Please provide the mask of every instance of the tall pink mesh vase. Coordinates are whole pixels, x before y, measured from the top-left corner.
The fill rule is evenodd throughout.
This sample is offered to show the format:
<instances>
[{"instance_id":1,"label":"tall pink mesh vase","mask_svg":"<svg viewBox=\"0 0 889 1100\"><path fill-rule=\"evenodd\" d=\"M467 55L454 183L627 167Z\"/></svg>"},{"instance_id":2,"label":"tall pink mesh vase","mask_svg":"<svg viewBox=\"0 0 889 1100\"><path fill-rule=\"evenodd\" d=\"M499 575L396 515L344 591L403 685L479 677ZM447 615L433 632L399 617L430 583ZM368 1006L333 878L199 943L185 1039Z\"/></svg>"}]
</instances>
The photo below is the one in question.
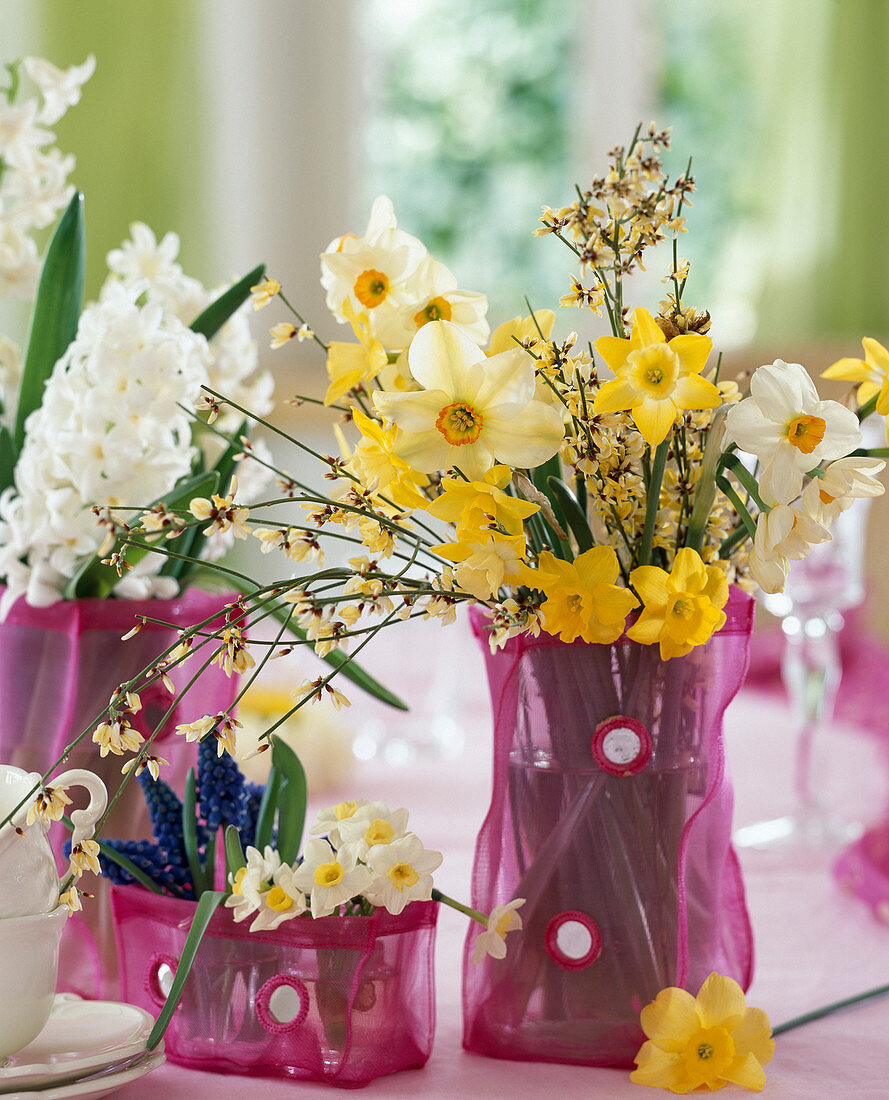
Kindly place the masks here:
<instances>
[{"instance_id":1,"label":"tall pink mesh vase","mask_svg":"<svg viewBox=\"0 0 889 1100\"><path fill-rule=\"evenodd\" d=\"M37 609L18 599L0 627L0 761L41 773L94 721L108 702L113 689L149 665L177 639L176 629L214 619L218 624L228 597L191 589L173 600L79 599ZM58 988L92 998L117 996L116 959L106 888L100 879L85 888L98 891L96 901L86 903L83 912L70 920L62 941ZM208 668L178 704L155 742L157 753L171 762L163 777L181 792L188 768L194 763L194 748L172 734L176 725L228 706L233 701L237 683L215 665ZM141 839L151 835L151 826L138 782L130 782L102 831L110 837ZM122 758L111 754L103 760L89 733L67 757L67 767L84 767L101 776L111 794L120 786ZM134 725L147 739L174 699L159 681L141 693L142 710L132 718ZM173 624L173 628L150 623L126 643L120 640L132 627L138 614ZM176 690L184 689L196 670L187 664L170 673ZM69 834L60 824L50 833L62 867L61 848Z\"/></svg>"},{"instance_id":2,"label":"tall pink mesh vase","mask_svg":"<svg viewBox=\"0 0 889 1100\"><path fill-rule=\"evenodd\" d=\"M181 1065L218 1072L286 1077L352 1088L396 1071L424 1066L431 1052L435 1021L433 955L438 903L414 901L397 917L380 908L371 917L296 917L272 931L250 933L247 922L235 924L229 909L216 910L201 942L179 1006L164 1037L167 1058ZM124 999L157 1015L169 989L195 909L194 903L152 894L136 886L111 888Z\"/></svg>"},{"instance_id":3,"label":"tall pink mesh vase","mask_svg":"<svg viewBox=\"0 0 889 1100\"><path fill-rule=\"evenodd\" d=\"M753 617L753 599L732 589L723 630L686 656L662 662L657 648L622 639L613 645L567 644L548 636L512 638L500 652L489 654L483 618L476 614L474 628L485 649L494 718L494 789L492 803L477 842L472 905L484 912L515 897L525 898L522 930L509 933L505 960L470 961L479 926L470 928L464 958L464 1046L494 1057L621 1067L630 1066L643 1041L638 1012L665 986L680 986L696 992L711 970L733 977L746 989L752 972L752 937L738 862L731 844L732 791L725 766L721 719L746 674Z\"/></svg>"}]
</instances>

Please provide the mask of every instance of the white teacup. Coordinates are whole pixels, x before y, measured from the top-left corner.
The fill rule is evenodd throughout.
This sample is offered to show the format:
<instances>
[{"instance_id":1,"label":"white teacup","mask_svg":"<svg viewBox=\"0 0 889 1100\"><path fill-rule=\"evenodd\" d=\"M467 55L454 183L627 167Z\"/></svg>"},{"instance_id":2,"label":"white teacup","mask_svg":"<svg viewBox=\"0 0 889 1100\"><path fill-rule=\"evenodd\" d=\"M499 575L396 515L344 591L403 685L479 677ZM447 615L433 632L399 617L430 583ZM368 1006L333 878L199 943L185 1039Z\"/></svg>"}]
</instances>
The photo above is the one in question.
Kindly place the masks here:
<instances>
[{"instance_id":1,"label":"white teacup","mask_svg":"<svg viewBox=\"0 0 889 1100\"><path fill-rule=\"evenodd\" d=\"M0 765L0 822L15 810L11 820L0 829L0 918L17 918L28 915L50 913L58 904L60 883L56 863L47 836L48 827L40 818L27 825L27 813L35 795L29 794L41 783L39 773L29 773L9 765ZM72 839L72 847L93 836L95 825L107 806L107 791L99 777L83 769L73 769L51 779L49 786L84 786L90 793L90 803L84 810L74 810L70 816L75 827Z\"/></svg>"},{"instance_id":2,"label":"white teacup","mask_svg":"<svg viewBox=\"0 0 889 1100\"><path fill-rule=\"evenodd\" d=\"M57 907L52 912L0 920L0 1032L0 1062L24 1047L38 1035L46 1024L53 1006L61 935L68 913L66 907Z\"/></svg>"}]
</instances>

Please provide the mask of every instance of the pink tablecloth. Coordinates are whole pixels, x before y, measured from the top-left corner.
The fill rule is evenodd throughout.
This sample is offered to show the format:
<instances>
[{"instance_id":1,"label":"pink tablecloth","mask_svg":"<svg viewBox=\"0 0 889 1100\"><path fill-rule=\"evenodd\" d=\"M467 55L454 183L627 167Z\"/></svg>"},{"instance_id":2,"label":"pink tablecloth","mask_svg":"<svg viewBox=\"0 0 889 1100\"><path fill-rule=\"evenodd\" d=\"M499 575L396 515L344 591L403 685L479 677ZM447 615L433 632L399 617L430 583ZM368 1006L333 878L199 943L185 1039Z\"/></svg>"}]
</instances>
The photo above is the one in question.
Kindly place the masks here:
<instances>
[{"instance_id":1,"label":"pink tablecloth","mask_svg":"<svg viewBox=\"0 0 889 1100\"><path fill-rule=\"evenodd\" d=\"M878 924L863 906L843 893L831 879L827 853L803 858L746 851L742 856L756 940L756 972L748 1002L766 1009L774 1023L889 980L889 926ZM446 860L436 879L444 891L467 901L474 837L486 811L490 792L490 716L480 656L467 636L459 648L460 675L450 685L460 702L468 740L463 757L448 761L426 757L400 768L372 760L361 765L348 790L334 793L386 798L392 806L409 806L412 825L427 846L444 851ZM657 1094L631 1084L626 1072L491 1060L462 1051L459 972L465 920L450 909L442 909L437 948L438 1025L432 1058L424 1069L380 1079L362 1091L368 1097L480 1098L553 1097L641 1097ZM832 1100L889 1096L889 997L806 1026L779 1038L775 1058L768 1068L766 1094L776 1100ZM727 741L736 791L736 823L742 824L786 811L792 753L789 715L781 700L743 691L727 715ZM839 726L826 738L822 785L834 801L868 819L883 811L889 788L879 744L852 728ZM209 1100L232 1095L255 1098L332 1096L330 1087L271 1079L225 1077L166 1066L117 1092L123 1100ZM462 627L456 633L429 631L432 643L452 649ZM393 683L402 682L385 660L373 668ZM401 661L418 668L418 653L412 649ZM362 703L355 697L354 718L360 722ZM731 1088L720 1095L743 1093Z\"/></svg>"}]
</instances>

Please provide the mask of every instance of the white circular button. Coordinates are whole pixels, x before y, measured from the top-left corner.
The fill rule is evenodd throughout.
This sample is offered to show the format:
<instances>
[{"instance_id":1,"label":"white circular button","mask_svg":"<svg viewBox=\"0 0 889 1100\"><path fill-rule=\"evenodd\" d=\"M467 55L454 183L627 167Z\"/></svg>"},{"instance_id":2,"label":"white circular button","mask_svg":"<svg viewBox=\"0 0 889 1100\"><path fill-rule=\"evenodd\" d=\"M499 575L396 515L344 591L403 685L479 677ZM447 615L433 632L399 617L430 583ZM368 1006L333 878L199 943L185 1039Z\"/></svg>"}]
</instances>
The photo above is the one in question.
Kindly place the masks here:
<instances>
[{"instance_id":1,"label":"white circular button","mask_svg":"<svg viewBox=\"0 0 889 1100\"><path fill-rule=\"evenodd\" d=\"M601 748L603 754L610 762L620 765L626 765L636 760L642 749L642 742L637 732L626 727L617 727L610 730L603 739Z\"/></svg>"}]
</instances>

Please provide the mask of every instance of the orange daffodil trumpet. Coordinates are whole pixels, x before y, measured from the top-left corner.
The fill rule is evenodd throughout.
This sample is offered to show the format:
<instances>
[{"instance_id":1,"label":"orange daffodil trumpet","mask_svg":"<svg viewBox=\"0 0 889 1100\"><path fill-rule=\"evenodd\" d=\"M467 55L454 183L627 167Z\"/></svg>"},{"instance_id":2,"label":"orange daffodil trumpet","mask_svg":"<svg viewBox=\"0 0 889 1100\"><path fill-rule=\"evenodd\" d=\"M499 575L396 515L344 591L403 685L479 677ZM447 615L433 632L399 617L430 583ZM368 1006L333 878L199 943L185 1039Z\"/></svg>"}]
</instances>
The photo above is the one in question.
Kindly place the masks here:
<instances>
[{"instance_id":1,"label":"orange daffodil trumpet","mask_svg":"<svg viewBox=\"0 0 889 1100\"><path fill-rule=\"evenodd\" d=\"M667 436L679 411L717 408L723 402L718 387L700 376L713 344L708 337L693 333L676 336L667 341L663 331L644 308L636 308L630 338L603 336L596 341L595 349L617 377L601 386L595 397L594 408L597 413L604 414L629 410L637 428L652 449L662 443Z\"/></svg>"},{"instance_id":2,"label":"orange daffodil trumpet","mask_svg":"<svg viewBox=\"0 0 889 1100\"><path fill-rule=\"evenodd\" d=\"M730 1083L761 1092L765 1083L764 1067L771 1059L775 1050L768 1017L762 1009L747 1007L742 988L731 978L711 973L695 998L684 989L672 987L663 990L641 1011L641 1023L647 1039L636 1056L637 1067L630 1075L635 1084L664 1088L676 1094L686 1094L702 1086L714 1091Z\"/></svg>"},{"instance_id":3,"label":"orange daffodil trumpet","mask_svg":"<svg viewBox=\"0 0 889 1100\"><path fill-rule=\"evenodd\" d=\"M497 461L520 467L536 467L557 453L564 432L561 417L555 410L534 399L535 376L533 359L520 347L488 358L456 325L442 320L424 325L411 342L408 358L412 376L424 388L416 392L396 393L374 392L374 406L402 430L397 451L408 464L425 473L456 467L470 480L480 480Z\"/></svg>"}]
</instances>

